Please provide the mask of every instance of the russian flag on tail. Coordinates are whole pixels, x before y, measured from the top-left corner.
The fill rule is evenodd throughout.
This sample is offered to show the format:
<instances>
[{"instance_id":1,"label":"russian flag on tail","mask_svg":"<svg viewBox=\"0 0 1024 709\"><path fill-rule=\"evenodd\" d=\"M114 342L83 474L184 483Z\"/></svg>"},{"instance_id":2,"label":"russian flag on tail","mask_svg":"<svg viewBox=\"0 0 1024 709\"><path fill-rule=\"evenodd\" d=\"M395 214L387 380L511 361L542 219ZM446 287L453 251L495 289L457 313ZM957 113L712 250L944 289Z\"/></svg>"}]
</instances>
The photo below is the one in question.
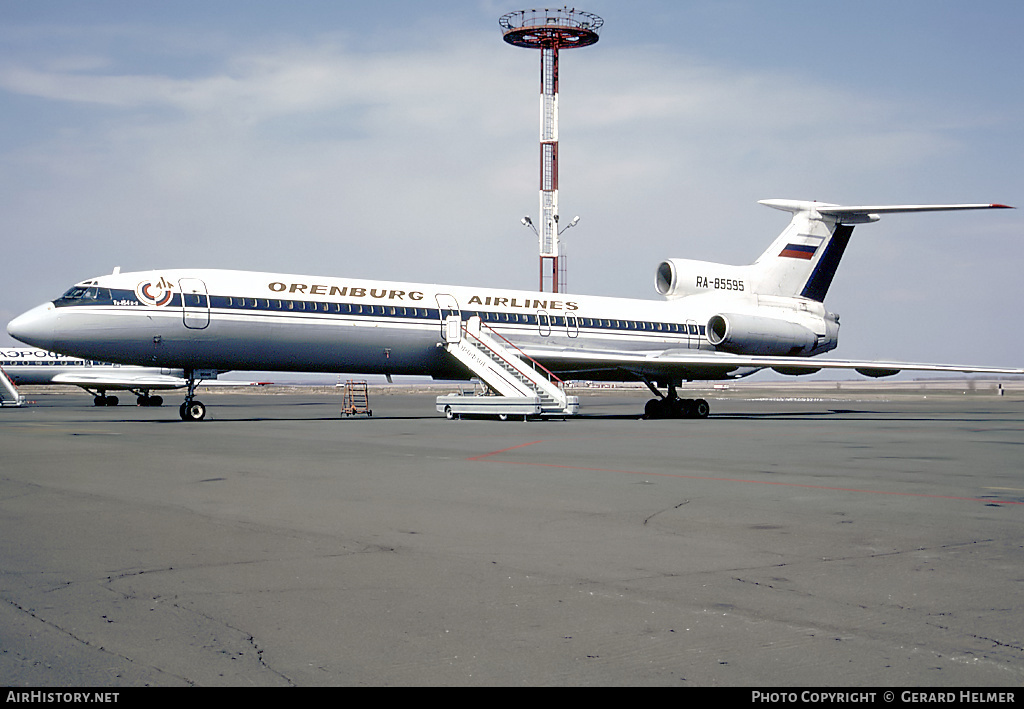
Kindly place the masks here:
<instances>
[{"instance_id":1,"label":"russian flag on tail","mask_svg":"<svg viewBox=\"0 0 1024 709\"><path fill-rule=\"evenodd\" d=\"M780 252L779 256L784 257L808 260L812 259L817 249L816 245L794 244L789 244Z\"/></svg>"}]
</instances>

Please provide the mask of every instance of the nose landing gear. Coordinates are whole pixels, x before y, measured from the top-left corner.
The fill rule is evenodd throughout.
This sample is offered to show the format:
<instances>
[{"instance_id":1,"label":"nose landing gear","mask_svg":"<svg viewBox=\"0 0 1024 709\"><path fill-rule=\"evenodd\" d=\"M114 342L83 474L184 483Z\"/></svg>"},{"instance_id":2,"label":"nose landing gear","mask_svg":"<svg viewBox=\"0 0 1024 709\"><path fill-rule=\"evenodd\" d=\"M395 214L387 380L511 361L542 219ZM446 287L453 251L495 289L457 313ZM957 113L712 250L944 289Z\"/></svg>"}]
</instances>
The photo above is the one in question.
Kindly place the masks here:
<instances>
[{"instance_id":1,"label":"nose landing gear","mask_svg":"<svg viewBox=\"0 0 1024 709\"><path fill-rule=\"evenodd\" d=\"M193 400L184 402L179 409L180 418L184 421L199 421L205 419L206 410L206 406L201 402Z\"/></svg>"},{"instance_id":2,"label":"nose landing gear","mask_svg":"<svg viewBox=\"0 0 1024 709\"><path fill-rule=\"evenodd\" d=\"M195 399L195 389L198 383L193 370L186 371L187 387L187 391L186 398L179 408L179 414L182 421L200 421L204 419L206 414L206 406L201 402Z\"/></svg>"}]
</instances>

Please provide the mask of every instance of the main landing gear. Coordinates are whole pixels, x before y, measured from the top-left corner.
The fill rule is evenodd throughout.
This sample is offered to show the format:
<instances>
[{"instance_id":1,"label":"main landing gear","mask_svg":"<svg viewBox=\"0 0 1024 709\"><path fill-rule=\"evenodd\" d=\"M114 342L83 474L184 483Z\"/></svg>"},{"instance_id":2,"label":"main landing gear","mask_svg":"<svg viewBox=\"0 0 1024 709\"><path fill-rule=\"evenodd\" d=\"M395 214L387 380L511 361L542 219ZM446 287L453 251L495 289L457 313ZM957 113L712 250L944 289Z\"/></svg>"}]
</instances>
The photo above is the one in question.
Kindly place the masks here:
<instances>
[{"instance_id":1,"label":"main landing gear","mask_svg":"<svg viewBox=\"0 0 1024 709\"><path fill-rule=\"evenodd\" d=\"M647 402L645 406L644 419L682 418L696 418L700 419L707 418L710 412L710 407L707 401L703 399L682 399L678 397L674 383L668 384L668 394L664 395L649 381L645 380L645 384L659 397Z\"/></svg>"},{"instance_id":2,"label":"main landing gear","mask_svg":"<svg viewBox=\"0 0 1024 709\"><path fill-rule=\"evenodd\" d=\"M131 389L132 393L136 394L137 398L137 405L145 407L157 407L163 405L163 398L158 395L150 395L147 390L139 390ZM107 395L105 391L101 390L94 392L89 389L89 393L94 393L94 406L117 406L119 403L119 397L112 395Z\"/></svg>"},{"instance_id":3,"label":"main landing gear","mask_svg":"<svg viewBox=\"0 0 1024 709\"><path fill-rule=\"evenodd\" d=\"M182 421L199 421L205 419L206 409L206 405L194 399L195 393L195 389L198 383L193 371L186 371L187 387L187 391L186 398L179 408L179 414Z\"/></svg>"}]
</instances>

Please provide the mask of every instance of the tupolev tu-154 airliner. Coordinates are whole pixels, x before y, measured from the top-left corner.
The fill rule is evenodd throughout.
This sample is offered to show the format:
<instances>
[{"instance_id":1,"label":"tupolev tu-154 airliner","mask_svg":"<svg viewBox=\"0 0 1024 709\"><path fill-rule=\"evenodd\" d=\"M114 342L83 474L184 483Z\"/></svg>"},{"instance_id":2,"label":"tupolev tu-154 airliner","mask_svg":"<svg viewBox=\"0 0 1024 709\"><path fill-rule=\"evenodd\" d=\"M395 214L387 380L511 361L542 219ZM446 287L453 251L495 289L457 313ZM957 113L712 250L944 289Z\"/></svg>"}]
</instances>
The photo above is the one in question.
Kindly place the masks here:
<instances>
[{"instance_id":1,"label":"tupolev tu-154 airliner","mask_svg":"<svg viewBox=\"0 0 1024 709\"><path fill-rule=\"evenodd\" d=\"M36 307L8 323L8 333L23 343L68 355L123 364L182 369L188 388L179 412L183 421L204 419L206 407L194 398L196 382L224 369L432 376L441 379L483 378L491 391L519 402L515 381L542 371L549 384L568 379L644 382L658 397L646 402L647 417L707 417L707 401L681 399L676 391L685 381L735 379L769 368L784 374L809 374L825 369L854 369L867 376L888 376L903 370L1024 375L1024 369L817 358L838 346L839 318L822 304L856 225L877 221L882 214L1008 208L999 204L848 206L793 200L764 200L761 204L793 214L788 226L753 264L739 266L672 258L658 265L655 282L661 301L469 287L220 270L178 269L115 273L80 282L54 301Z\"/></svg>"}]
</instances>

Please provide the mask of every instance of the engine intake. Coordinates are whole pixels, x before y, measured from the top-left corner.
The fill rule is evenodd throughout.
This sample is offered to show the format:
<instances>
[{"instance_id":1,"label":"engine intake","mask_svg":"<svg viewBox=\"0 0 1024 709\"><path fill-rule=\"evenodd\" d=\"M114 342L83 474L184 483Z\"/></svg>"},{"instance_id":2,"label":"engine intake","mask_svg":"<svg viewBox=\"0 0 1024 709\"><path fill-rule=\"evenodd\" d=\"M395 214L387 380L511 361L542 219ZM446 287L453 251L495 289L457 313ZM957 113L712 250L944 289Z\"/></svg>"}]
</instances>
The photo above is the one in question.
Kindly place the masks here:
<instances>
[{"instance_id":1,"label":"engine intake","mask_svg":"<svg viewBox=\"0 0 1024 709\"><path fill-rule=\"evenodd\" d=\"M786 355L792 356L809 353L815 348L818 338L813 331L803 325L780 319L738 314L716 314L709 319L707 327L707 336L711 344L723 350L737 354Z\"/></svg>"},{"instance_id":2,"label":"engine intake","mask_svg":"<svg viewBox=\"0 0 1024 709\"><path fill-rule=\"evenodd\" d=\"M749 266L733 266L703 261L684 259L668 259L658 266L655 276L655 288L659 294L671 299L696 294L716 292L722 293L749 294L753 292L752 273Z\"/></svg>"}]
</instances>

